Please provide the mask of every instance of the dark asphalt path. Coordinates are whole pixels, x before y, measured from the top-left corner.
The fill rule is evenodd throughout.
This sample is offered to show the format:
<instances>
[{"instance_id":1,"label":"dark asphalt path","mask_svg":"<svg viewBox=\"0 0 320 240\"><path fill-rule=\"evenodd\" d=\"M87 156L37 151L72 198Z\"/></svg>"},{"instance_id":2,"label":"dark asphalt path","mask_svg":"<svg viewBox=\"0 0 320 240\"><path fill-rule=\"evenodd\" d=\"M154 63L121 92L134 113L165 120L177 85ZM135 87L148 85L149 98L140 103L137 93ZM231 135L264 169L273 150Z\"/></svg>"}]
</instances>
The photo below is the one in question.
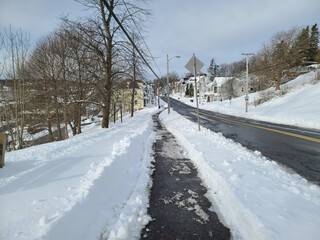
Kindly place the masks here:
<instances>
[{"instance_id":1,"label":"dark asphalt path","mask_svg":"<svg viewBox=\"0 0 320 240\"><path fill-rule=\"evenodd\" d=\"M320 185L320 143L268 130L272 129L290 134L296 134L315 139L320 139L320 131L316 130L300 128L292 126L271 123L247 119L204 110L200 109L200 124L203 126L216 132L221 132L225 137L230 138L248 148L252 150L258 150L265 156L280 163L304 177L310 181ZM170 100L171 107L180 114L195 122L197 121L196 114L196 109L173 99ZM257 127L263 127L269 129L262 129Z\"/></svg>"},{"instance_id":2,"label":"dark asphalt path","mask_svg":"<svg viewBox=\"0 0 320 240\"><path fill-rule=\"evenodd\" d=\"M154 145L155 155L155 170L153 176L153 185L151 190L150 205L148 209L148 213L154 220L150 222L142 232L141 239L150 239L155 240L168 239L172 240L215 239L219 240L230 239L230 230L221 224L216 214L210 210L211 204L208 199L204 196L207 191L197 176L197 171L189 159L184 156L182 148L177 144L173 136L160 123L157 115L154 116L155 128L157 135L157 140Z\"/></svg>"}]
</instances>

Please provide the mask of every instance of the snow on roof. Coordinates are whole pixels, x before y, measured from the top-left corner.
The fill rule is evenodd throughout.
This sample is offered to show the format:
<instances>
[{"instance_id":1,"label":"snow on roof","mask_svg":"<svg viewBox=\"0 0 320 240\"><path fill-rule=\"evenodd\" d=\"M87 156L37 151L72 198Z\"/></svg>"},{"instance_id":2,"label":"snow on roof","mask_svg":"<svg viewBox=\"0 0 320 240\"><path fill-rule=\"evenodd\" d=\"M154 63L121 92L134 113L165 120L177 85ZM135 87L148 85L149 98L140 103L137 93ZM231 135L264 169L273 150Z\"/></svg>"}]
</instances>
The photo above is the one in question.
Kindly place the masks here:
<instances>
[{"instance_id":1,"label":"snow on roof","mask_svg":"<svg viewBox=\"0 0 320 240\"><path fill-rule=\"evenodd\" d=\"M207 84L207 87L211 87L214 83L215 82L209 82L211 83Z\"/></svg>"},{"instance_id":2,"label":"snow on roof","mask_svg":"<svg viewBox=\"0 0 320 240\"><path fill-rule=\"evenodd\" d=\"M215 77L214 81L216 82L218 86L220 86L225 83L229 80L233 78L230 77Z\"/></svg>"}]
</instances>

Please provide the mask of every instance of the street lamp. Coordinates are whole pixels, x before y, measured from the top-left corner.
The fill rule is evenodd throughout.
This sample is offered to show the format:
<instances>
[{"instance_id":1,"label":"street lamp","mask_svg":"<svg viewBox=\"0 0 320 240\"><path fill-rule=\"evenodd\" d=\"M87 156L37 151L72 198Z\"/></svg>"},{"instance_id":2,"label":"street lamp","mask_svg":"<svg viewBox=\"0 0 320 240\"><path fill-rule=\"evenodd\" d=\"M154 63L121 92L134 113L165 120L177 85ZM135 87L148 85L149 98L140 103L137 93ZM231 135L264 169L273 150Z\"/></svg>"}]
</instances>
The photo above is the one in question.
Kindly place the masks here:
<instances>
[{"instance_id":1,"label":"street lamp","mask_svg":"<svg viewBox=\"0 0 320 240\"><path fill-rule=\"evenodd\" d=\"M170 114L170 104L169 89L169 61L173 59L174 58L180 58L180 56L175 56L169 59L168 53L167 55L167 94L168 110L168 114Z\"/></svg>"},{"instance_id":2,"label":"street lamp","mask_svg":"<svg viewBox=\"0 0 320 240\"><path fill-rule=\"evenodd\" d=\"M242 53L242 55L246 55L246 89L245 87L246 91L245 104L245 111L247 114L248 110L248 105L249 99L248 94L249 90L248 83L248 71L249 73L248 66L248 56L250 55L254 55L254 53Z\"/></svg>"}]
</instances>

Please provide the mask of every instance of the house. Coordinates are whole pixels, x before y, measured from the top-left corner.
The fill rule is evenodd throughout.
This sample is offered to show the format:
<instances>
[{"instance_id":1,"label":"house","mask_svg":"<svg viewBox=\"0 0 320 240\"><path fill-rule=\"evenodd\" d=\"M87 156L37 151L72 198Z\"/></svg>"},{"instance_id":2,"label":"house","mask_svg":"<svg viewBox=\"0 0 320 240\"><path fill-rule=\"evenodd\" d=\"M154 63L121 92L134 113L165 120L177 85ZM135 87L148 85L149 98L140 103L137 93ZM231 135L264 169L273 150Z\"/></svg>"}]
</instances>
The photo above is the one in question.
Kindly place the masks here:
<instances>
[{"instance_id":1,"label":"house","mask_svg":"<svg viewBox=\"0 0 320 240\"><path fill-rule=\"evenodd\" d=\"M207 102L216 101L221 101L229 99L236 97L238 97L245 94L245 81L241 81L240 79L232 77L215 77L213 81L206 85L206 90L203 94L205 99Z\"/></svg>"},{"instance_id":2,"label":"house","mask_svg":"<svg viewBox=\"0 0 320 240\"><path fill-rule=\"evenodd\" d=\"M241 96L245 94L245 81L234 77L216 77L212 79L204 74L197 76L197 86L198 94L200 102L222 101L228 99ZM180 79L180 92L187 96L192 97L194 96L195 88L195 77L191 77L188 79Z\"/></svg>"},{"instance_id":3,"label":"house","mask_svg":"<svg viewBox=\"0 0 320 240\"><path fill-rule=\"evenodd\" d=\"M176 84L175 82L175 92L180 94L180 96L185 96L186 88L188 80L188 78L183 78L179 80L178 80Z\"/></svg>"},{"instance_id":4,"label":"house","mask_svg":"<svg viewBox=\"0 0 320 240\"><path fill-rule=\"evenodd\" d=\"M156 88L154 84L152 84L144 83L143 89L144 101L144 106L146 106L150 104L155 104L155 88Z\"/></svg>"},{"instance_id":5,"label":"house","mask_svg":"<svg viewBox=\"0 0 320 240\"><path fill-rule=\"evenodd\" d=\"M209 77L208 78L206 74L202 74L198 77L197 78L197 86L200 99L200 101L206 101L206 98L205 93L207 90L207 85L211 83L212 83L212 82Z\"/></svg>"},{"instance_id":6,"label":"house","mask_svg":"<svg viewBox=\"0 0 320 240\"><path fill-rule=\"evenodd\" d=\"M310 72L317 69L317 67L318 69L320 64L317 64L317 62L309 61L307 61L302 64L302 65L297 68L297 72L301 74L305 73Z\"/></svg>"},{"instance_id":7,"label":"house","mask_svg":"<svg viewBox=\"0 0 320 240\"><path fill-rule=\"evenodd\" d=\"M134 86L134 108L135 111L143 109L144 105L144 83L140 80L136 80L134 85L132 79L126 79L115 86L116 89L114 93L113 100L114 103L121 104L124 112L130 112L131 106L132 92Z\"/></svg>"}]
</instances>

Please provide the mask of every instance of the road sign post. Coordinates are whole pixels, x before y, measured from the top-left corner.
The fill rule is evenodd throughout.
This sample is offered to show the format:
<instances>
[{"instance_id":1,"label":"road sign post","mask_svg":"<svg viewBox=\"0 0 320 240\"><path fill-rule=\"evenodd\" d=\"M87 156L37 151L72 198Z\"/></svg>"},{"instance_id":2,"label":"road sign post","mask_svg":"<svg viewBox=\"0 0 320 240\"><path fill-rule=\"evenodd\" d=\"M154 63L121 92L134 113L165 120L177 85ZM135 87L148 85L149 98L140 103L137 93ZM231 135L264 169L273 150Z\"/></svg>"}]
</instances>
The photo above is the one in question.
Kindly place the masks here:
<instances>
[{"instance_id":1,"label":"road sign post","mask_svg":"<svg viewBox=\"0 0 320 240\"><path fill-rule=\"evenodd\" d=\"M197 85L197 71L201 71L200 70L204 65L199 59L195 57L195 54L193 54L193 56L185 66L185 68L191 72L191 73L194 72L195 82L195 91L196 105L197 113L198 127L198 131L200 131L200 127L199 110L198 96Z\"/></svg>"}]
</instances>

